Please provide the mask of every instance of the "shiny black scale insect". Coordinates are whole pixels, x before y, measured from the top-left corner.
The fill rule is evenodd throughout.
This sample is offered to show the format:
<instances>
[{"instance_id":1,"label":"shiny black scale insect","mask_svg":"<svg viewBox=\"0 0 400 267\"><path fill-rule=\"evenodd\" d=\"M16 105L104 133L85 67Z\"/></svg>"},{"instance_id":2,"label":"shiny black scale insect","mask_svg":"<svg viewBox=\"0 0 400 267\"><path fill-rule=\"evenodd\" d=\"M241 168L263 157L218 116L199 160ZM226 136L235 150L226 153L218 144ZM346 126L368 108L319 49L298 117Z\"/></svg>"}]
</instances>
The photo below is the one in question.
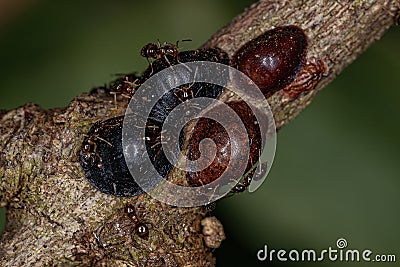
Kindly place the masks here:
<instances>
[{"instance_id":1,"label":"shiny black scale insect","mask_svg":"<svg viewBox=\"0 0 400 267\"><path fill-rule=\"evenodd\" d=\"M123 154L122 145L122 128L124 117L122 116L103 121L97 122L91 128L83 142L80 154L80 162L90 183L102 192L117 196L135 196L143 193L143 190L139 187L130 173ZM147 120L145 134L147 136L145 143L148 154L157 171L164 177L171 171L173 167L166 157L161 147L160 138L162 126L169 113L178 105L184 101L196 97L207 97L216 98L222 93L223 89L221 86L204 83L195 83L175 88L165 93L152 109ZM176 64L195 61L211 61L229 65L229 58L227 54L221 50L216 48L210 48L191 51L186 51L178 53L179 59L172 55L166 55L154 61L151 66L145 70L141 77L137 78L137 84L141 84L153 75L162 70ZM140 168L144 159L141 158L142 155L132 155L129 165L134 168ZM154 186L159 181L148 181L150 186ZM133 120L139 120L144 118L134 115ZM139 141L142 145L142 140L130 140L134 143Z\"/></svg>"},{"instance_id":2,"label":"shiny black scale insect","mask_svg":"<svg viewBox=\"0 0 400 267\"><path fill-rule=\"evenodd\" d=\"M125 161L122 148L122 127L124 117L120 116L103 121L99 121L95 123L87 134L87 137L84 139L80 153L80 163L90 183L102 192L118 196L129 196L141 194L143 191L134 180L131 175Z\"/></svg>"}]
</instances>

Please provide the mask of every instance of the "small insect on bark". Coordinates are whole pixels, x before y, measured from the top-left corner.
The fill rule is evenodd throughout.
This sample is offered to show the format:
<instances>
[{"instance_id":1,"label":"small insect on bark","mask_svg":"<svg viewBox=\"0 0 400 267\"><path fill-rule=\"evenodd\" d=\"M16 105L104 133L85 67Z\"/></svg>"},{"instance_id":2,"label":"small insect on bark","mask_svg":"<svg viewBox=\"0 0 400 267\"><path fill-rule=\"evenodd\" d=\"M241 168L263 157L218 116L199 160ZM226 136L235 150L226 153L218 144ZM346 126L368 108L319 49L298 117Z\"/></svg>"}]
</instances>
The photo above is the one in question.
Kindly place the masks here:
<instances>
[{"instance_id":1,"label":"small insect on bark","mask_svg":"<svg viewBox=\"0 0 400 267\"><path fill-rule=\"evenodd\" d=\"M134 226L134 230L135 234L144 239L148 239L149 233L149 227L141 220L139 218L136 212L136 210L134 206L130 204L127 204L124 209L127 215L131 220Z\"/></svg>"},{"instance_id":2,"label":"small insect on bark","mask_svg":"<svg viewBox=\"0 0 400 267\"><path fill-rule=\"evenodd\" d=\"M251 171L252 167L256 164L259 159L262 147L262 143L261 130L254 113L245 101L233 101L225 103L239 116L241 122L237 122L232 118L230 125L233 129L238 129L238 123L242 123L247 131L245 138L242 134L235 134L230 138L225 128L217 122L207 118L212 116L212 114L221 114L220 106L217 105L205 113L205 118L201 118L195 125L194 130L191 134L186 152L186 156L191 160L195 160L202 159L207 160L212 157L206 153L212 153L205 150L206 155L202 157L199 149L201 141L207 138L212 139L216 145L217 151L213 162L206 168L200 171L186 173L186 179L190 186L199 186L208 184L221 177L228 167L230 161L244 163L246 168L244 173L239 173L235 170L230 174L234 177L242 177L241 181L232 188L232 192L243 192L251 183L254 172ZM247 145L250 150L247 158L243 153ZM242 175L250 171L246 177Z\"/></svg>"},{"instance_id":3,"label":"small insect on bark","mask_svg":"<svg viewBox=\"0 0 400 267\"><path fill-rule=\"evenodd\" d=\"M310 90L318 83L322 76L326 72L326 68L321 61L307 61L306 57L308 45L307 37L302 29L293 25L288 26L280 26L268 31L256 38L243 45L234 55L234 66L251 78L260 89L266 98L270 97L276 92L286 87L289 96L293 98L297 97L301 92ZM289 86L292 82L296 84L291 88L295 91L290 93L291 89ZM305 71L301 72L304 67Z\"/></svg>"},{"instance_id":4,"label":"small insect on bark","mask_svg":"<svg viewBox=\"0 0 400 267\"><path fill-rule=\"evenodd\" d=\"M144 192L137 184L131 175L125 161L122 148L122 129L124 116L120 116L103 121L96 122L91 128L83 142L80 154L80 162L82 167L86 174L88 181L96 188L105 193L118 196L135 196Z\"/></svg>"},{"instance_id":5,"label":"small insect on bark","mask_svg":"<svg viewBox=\"0 0 400 267\"><path fill-rule=\"evenodd\" d=\"M137 84L138 79L139 77L134 73L129 73L131 74L126 74L112 82L109 89L110 93L110 94L114 95L115 100L116 102L116 95L120 95L126 98L131 98L139 84Z\"/></svg>"},{"instance_id":6,"label":"small insect on bark","mask_svg":"<svg viewBox=\"0 0 400 267\"><path fill-rule=\"evenodd\" d=\"M179 41L176 42L176 44L165 42L161 45L160 41L158 39L157 43L149 43L144 46L141 50L141 56L146 58L147 59L151 58L154 59L158 59L168 55L176 58L178 57L179 49ZM182 42L191 41L190 39L186 39L181 41Z\"/></svg>"},{"instance_id":7,"label":"small insect on bark","mask_svg":"<svg viewBox=\"0 0 400 267\"><path fill-rule=\"evenodd\" d=\"M165 58L169 65L171 65L170 58L172 58L179 62L179 41L176 42L176 44L165 42L162 45L158 39L157 43L149 43L144 46L141 50L141 56L146 58L150 66L152 66L152 64L149 60L149 58L155 59ZM182 42L191 41L190 39L186 39L181 41Z\"/></svg>"}]
</instances>

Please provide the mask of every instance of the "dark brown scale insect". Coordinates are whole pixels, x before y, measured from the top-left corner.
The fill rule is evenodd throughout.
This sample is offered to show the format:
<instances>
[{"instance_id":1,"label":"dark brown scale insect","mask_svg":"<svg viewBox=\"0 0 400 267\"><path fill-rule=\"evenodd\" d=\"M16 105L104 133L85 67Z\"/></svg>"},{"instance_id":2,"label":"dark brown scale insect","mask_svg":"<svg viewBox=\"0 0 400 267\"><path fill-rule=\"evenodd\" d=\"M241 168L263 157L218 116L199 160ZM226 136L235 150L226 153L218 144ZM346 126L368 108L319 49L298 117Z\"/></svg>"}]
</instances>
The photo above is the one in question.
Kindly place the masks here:
<instances>
[{"instance_id":1,"label":"dark brown scale insect","mask_svg":"<svg viewBox=\"0 0 400 267\"><path fill-rule=\"evenodd\" d=\"M234 66L253 80L267 98L276 92L282 89L295 79L297 73L301 70L304 65L306 60L307 44L307 38L303 30L296 26L281 26L268 31L242 46L234 55Z\"/></svg>"}]
</instances>

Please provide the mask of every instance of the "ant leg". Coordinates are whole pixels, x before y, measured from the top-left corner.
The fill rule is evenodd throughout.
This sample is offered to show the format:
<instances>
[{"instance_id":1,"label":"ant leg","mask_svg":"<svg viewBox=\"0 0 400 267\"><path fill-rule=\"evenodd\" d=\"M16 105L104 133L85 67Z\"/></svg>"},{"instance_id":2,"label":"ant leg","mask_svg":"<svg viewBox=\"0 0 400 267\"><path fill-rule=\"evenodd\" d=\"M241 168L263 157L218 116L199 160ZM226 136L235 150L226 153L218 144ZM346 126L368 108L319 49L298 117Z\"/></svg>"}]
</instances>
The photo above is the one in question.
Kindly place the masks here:
<instances>
[{"instance_id":1,"label":"ant leg","mask_svg":"<svg viewBox=\"0 0 400 267\"><path fill-rule=\"evenodd\" d=\"M116 97L117 93L115 92L110 92L110 94L114 96L114 107L115 105L114 110L118 109L117 108L117 95Z\"/></svg>"},{"instance_id":2,"label":"ant leg","mask_svg":"<svg viewBox=\"0 0 400 267\"><path fill-rule=\"evenodd\" d=\"M164 55L164 57L169 66L173 68L173 66L169 60L168 59L166 55Z\"/></svg>"},{"instance_id":3,"label":"ant leg","mask_svg":"<svg viewBox=\"0 0 400 267\"><path fill-rule=\"evenodd\" d=\"M93 152L89 152L92 154L94 154L94 156L98 157L99 161L98 167L101 168L102 166L102 158L97 151L97 145L93 140L89 139L88 142L88 144L93 146ZM92 164L94 164L94 158L92 155L91 160ZM99 137L94 137L97 138Z\"/></svg>"},{"instance_id":4,"label":"ant leg","mask_svg":"<svg viewBox=\"0 0 400 267\"><path fill-rule=\"evenodd\" d=\"M147 60L149 65L151 68L151 72L149 76L153 76L152 75L154 71L152 64L149 59L150 58L146 57Z\"/></svg>"}]
</instances>

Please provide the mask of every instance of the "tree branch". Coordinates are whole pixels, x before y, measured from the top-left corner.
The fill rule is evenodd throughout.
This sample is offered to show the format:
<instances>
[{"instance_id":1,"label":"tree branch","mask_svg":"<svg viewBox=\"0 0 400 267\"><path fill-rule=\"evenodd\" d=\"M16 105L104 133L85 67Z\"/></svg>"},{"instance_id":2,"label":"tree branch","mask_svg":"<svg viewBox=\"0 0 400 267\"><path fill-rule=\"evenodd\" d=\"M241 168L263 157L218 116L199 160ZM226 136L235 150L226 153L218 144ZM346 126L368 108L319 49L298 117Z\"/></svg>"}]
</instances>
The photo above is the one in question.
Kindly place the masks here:
<instances>
[{"instance_id":1,"label":"tree branch","mask_svg":"<svg viewBox=\"0 0 400 267\"><path fill-rule=\"evenodd\" d=\"M7 225L0 241L0 266L45 265L87 265L104 264L112 266L206 266L213 266L215 262L211 252L223 238L223 231L216 219L203 220L208 211L206 207L188 208L177 208L158 202L146 194L135 197L120 198L104 194L93 188L87 181L79 163L78 154L85 134L94 122L124 114L126 103L121 101L116 108L112 96L99 92L95 94L84 94L74 99L67 108L44 110L32 103L8 112L0 111L0 205L7 208ZM245 43L275 26L296 25L305 30L309 40L307 57L324 61L329 72L314 89L292 101L288 101L282 92L278 92L268 99L273 111L278 128L283 127L309 104L318 91L331 81L375 40L379 39L392 24L400 9L400 4L397 0L375 1L322 1L312 0L301 3L290 1L261 1L253 5L231 23L213 36L203 47L215 46L224 50L231 56ZM149 227L149 236L144 238L137 234L136 224L127 216L124 209L128 203L136 207L137 217Z\"/></svg>"}]
</instances>

